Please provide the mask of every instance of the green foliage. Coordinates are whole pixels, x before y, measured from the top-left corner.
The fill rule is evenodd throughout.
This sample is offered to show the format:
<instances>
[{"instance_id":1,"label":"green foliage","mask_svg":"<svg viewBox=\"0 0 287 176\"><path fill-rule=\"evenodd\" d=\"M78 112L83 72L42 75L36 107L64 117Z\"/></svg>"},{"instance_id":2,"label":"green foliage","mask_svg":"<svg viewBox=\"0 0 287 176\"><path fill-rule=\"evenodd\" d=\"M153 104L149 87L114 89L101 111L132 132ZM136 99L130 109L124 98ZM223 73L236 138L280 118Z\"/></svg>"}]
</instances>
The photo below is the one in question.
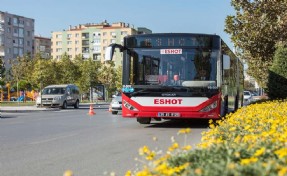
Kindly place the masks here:
<instances>
[{"instance_id":1,"label":"green foliage","mask_svg":"<svg viewBox=\"0 0 287 176\"><path fill-rule=\"evenodd\" d=\"M118 79L117 72L115 68L115 65L113 61L109 61L108 63L103 66L101 71L100 78L99 77L100 82L104 84L106 87L109 97L111 97L112 93L116 91L117 89L115 82L119 80Z\"/></svg>"},{"instance_id":2,"label":"green foliage","mask_svg":"<svg viewBox=\"0 0 287 176\"><path fill-rule=\"evenodd\" d=\"M77 65L73 62L71 60L67 54L64 54L61 59L58 63L57 65L60 69L58 70L58 74L60 74L58 82L62 84L76 83L75 82L77 81L79 74L79 66Z\"/></svg>"},{"instance_id":3,"label":"green foliage","mask_svg":"<svg viewBox=\"0 0 287 176\"><path fill-rule=\"evenodd\" d=\"M101 64L100 62L96 62L91 59L91 58L87 60L83 60L79 58L75 60L75 61L79 67L79 78L77 82L79 84L77 84L82 92L88 92L91 86L99 83L99 79Z\"/></svg>"},{"instance_id":4,"label":"green foliage","mask_svg":"<svg viewBox=\"0 0 287 176\"><path fill-rule=\"evenodd\" d=\"M285 46L279 45L277 49L274 56L274 61L272 67L271 67L269 72L268 87L267 93L268 93L269 98L274 99L283 99L287 98L287 47Z\"/></svg>"},{"instance_id":5,"label":"green foliage","mask_svg":"<svg viewBox=\"0 0 287 176\"><path fill-rule=\"evenodd\" d=\"M124 67L120 66L116 68L116 88L117 90L121 90L122 86L122 70L123 68Z\"/></svg>"},{"instance_id":6,"label":"green foliage","mask_svg":"<svg viewBox=\"0 0 287 176\"><path fill-rule=\"evenodd\" d=\"M4 60L0 58L0 78L1 76L0 80L1 80L5 77L5 73L4 75L5 72L5 69L3 61ZM1 84L0 83L0 85L1 85Z\"/></svg>"},{"instance_id":7,"label":"green foliage","mask_svg":"<svg viewBox=\"0 0 287 176\"><path fill-rule=\"evenodd\" d=\"M225 31L231 35L231 39L235 45L237 49L238 53L237 54L247 61L248 65L248 71L249 75L253 76L261 86L265 87L266 85L268 74L268 69L272 64L273 59L273 55L275 51L275 46L276 42L281 40L285 40L287 36L286 26L287 16L287 5L286 1L282 0L270 1L261 1L257 0L253 1L232 0L231 4L234 8L236 12L236 15L231 15L226 18L225 23Z\"/></svg>"},{"instance_id":8,"label":"green foliage","mask_svg":"<svg viewBox=\"0 0 287 176\"><path fill-rule=\"evenodd\" d=\"M100 62L94 61L91 59L83 60L81 55L76 56L74 59L70 59L67 54L64 54L60 60L48 59L41 58L41 54L36 54L33 59L28 56L20 57L12 61L10 70L11 76L9 82L15 87L16 84L21 82L21 89L31 89L38 90L48 85L55 84L61 84L72 83L78 85L80 89L80 91L84 93L89 91L90 87L100 84L104 84L108 92L114 92L121 83L120 72L115 70L113 62L106 65ZM111 83L117 83L115 84L109 84Z\"/></svg>"}]
</instances>

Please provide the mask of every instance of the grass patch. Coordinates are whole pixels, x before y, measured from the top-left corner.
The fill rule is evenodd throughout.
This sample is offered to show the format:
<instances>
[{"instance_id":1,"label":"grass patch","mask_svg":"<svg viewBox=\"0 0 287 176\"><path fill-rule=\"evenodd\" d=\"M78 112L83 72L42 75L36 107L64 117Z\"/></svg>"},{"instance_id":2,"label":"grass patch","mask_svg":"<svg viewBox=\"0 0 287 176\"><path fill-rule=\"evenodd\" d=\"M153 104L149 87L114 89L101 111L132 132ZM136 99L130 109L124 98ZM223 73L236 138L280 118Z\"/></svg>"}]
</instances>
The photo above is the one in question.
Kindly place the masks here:
<instances>
[{"instance_id":1,"label":"grass patch","mask_svg":"<svg viewBox=\"0 0 287 176\"><path fill-rule=\"evenodd\" d=\"M10 101L3 101L2 103L1 101L1 106L34 106L36 104L35 101L28 101L24 102Z\"/></svg>"}]
</instances>

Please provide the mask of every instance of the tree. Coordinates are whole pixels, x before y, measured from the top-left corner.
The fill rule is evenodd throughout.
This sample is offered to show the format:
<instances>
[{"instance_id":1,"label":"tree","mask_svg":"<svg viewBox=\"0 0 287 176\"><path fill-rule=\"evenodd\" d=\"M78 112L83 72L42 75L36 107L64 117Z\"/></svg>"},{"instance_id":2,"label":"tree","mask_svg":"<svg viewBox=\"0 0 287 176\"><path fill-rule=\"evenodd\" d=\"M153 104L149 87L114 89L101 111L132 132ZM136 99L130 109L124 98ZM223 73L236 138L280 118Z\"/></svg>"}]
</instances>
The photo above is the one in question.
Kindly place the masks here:
<instances>
[{"instance_id":1,"label":"tree","mask_svg":"<svg viewBox=\"0 0 287 176\"><path fill-rule=\"evenodd\" d=\"M287 4L285 0L275 0L271 1L267 0L255 0L251 1L243 0L232 0L231 4L234 8L236 12L235 16L230 15L226 17L225 24L225 31L231 35L231 39L239 52L237 54L242 58L246 60L248 64L248 69L247 73L255 78L256 80L261 86L266 87L266 85L268 74L268 68L272 65L273 57L275 50L275 45L278 41L285 40L287 36L287 31L285 30L287 25Z\"/></svg>"},{"instance_id":2,"label":"tree","mask_svg":"<svg viewBox=\"0 0 287 176\"><path fill-rule=\"evenodd\" d=\"M116 68L116 83L115 81L116 85L116 89L119 90L122 88L122 68L124 67L120 66Z\"/></svg>"},{"instance_id":3,"label":"tree","mask_svg":"<svg viewBox=\"0 0 287 176\"><path fill-rule=\"evenodd\" d=\"M60 61L58 63L58 67L62 69L59 69L58 71L61 76L59 77L58 82L61 84L67 84L71 83L75 84L79 76L79 66L77 65L73 62L72 61L66 53L62 56L62 57Z\"/></svg>"},{"instance_id":4,"label":"tree","mask_svg":"<svg viewBox=\"0 0 287 176\"><path fill-rule=\"evenodd\" d=\"M5 70L4 63L1 57L0 60L0 86L4 86L5 84L4 80L5 74L4 76Z\"/></svg>"},{"instance_id":5,"label":"tree","mask_svg":"<svg viewBox=\"0 0 287 176\"><path fill-rule=\"evenodd\" d=\"M115 67L114 61L108 61L103 67L101 71L100 82L104 84L106 87L108 94L109 95L110 95L117 90L116 83L117 85L118 78Z\"/></svg>"},{"instance_id":6,"label":"tree","mask_svg":"<svg viewBox=\"0 0 287 176\"><path fill-rule=\"evenodd\" d=\"M100 62L93 61L90 57L88 60L83 60L79 57L74 59L76 63L79 67L79 79L77 80L77 84L82 92L88 92L91 86L95 85L95 84L99 83L100 70L101 66Z\"/></svg>"},{"instance_id":7,"label":"tree","mask_svg":"<svg viewBox=\"0 0 287 176\"><path fill-rule=\"evenodd\" d=\"M59 69L56 62L53 60L41 59L35 60L33 73L31 76L31 83L33 86L34 84L36 88L42 88L48 85L53 84L57 84L57 80L59 79L59 74L58 76L57 72Z\"/></svg>"},{"instance_id":8,"label":"tree","mask_svg":"<svg viewBox=\"0 0 287 176\"><path fill-rule=\"evenodd\" d=\"M287 98L287 46L282 45L278 45L278 47L275 53L274 57L274 61L272 66L270 69L269 73L268 86L267 93L269 98L274 99L283 99Z\"/></svg>"}]
</instances>

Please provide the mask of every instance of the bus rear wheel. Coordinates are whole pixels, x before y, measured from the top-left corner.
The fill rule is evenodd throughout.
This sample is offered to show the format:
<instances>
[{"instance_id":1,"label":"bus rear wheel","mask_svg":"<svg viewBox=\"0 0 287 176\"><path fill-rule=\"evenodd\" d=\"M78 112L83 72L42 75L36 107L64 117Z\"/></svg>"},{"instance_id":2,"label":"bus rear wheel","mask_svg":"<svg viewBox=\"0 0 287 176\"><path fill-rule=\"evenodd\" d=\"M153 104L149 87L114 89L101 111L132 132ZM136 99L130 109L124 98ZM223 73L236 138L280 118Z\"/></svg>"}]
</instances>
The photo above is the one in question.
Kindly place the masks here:
<instances>
[{"instance_id":1,"label":"bus rear wheel","mask_svg":"<svg viewBox=\"0 0 287 176\"><path fill-rule=\"evenodd\" d=\"M137 122L139 122L141 124L150 124L151 120L151 118L137 118Z\"/></svg>"}]
</instances>

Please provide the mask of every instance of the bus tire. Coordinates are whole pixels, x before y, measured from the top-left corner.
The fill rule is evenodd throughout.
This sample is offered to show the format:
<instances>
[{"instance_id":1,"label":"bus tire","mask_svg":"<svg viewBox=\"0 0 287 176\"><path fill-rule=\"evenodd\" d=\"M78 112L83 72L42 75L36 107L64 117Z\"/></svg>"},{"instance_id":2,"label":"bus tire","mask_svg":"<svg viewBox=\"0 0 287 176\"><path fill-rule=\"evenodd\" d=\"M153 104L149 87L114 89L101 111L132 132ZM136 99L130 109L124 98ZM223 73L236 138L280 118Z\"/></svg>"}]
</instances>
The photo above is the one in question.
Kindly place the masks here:
<instances>
[{"instance_id":1,"label":"bus tire","mask_svg":"<svg viewBox=\"0 0 287 176\"><path fill-rule=\"evenodd\" d=\"M151 118L137 118L137 122L139 122L141 124L150 124L151 120Z\"/></svg>"}]
</instances>

